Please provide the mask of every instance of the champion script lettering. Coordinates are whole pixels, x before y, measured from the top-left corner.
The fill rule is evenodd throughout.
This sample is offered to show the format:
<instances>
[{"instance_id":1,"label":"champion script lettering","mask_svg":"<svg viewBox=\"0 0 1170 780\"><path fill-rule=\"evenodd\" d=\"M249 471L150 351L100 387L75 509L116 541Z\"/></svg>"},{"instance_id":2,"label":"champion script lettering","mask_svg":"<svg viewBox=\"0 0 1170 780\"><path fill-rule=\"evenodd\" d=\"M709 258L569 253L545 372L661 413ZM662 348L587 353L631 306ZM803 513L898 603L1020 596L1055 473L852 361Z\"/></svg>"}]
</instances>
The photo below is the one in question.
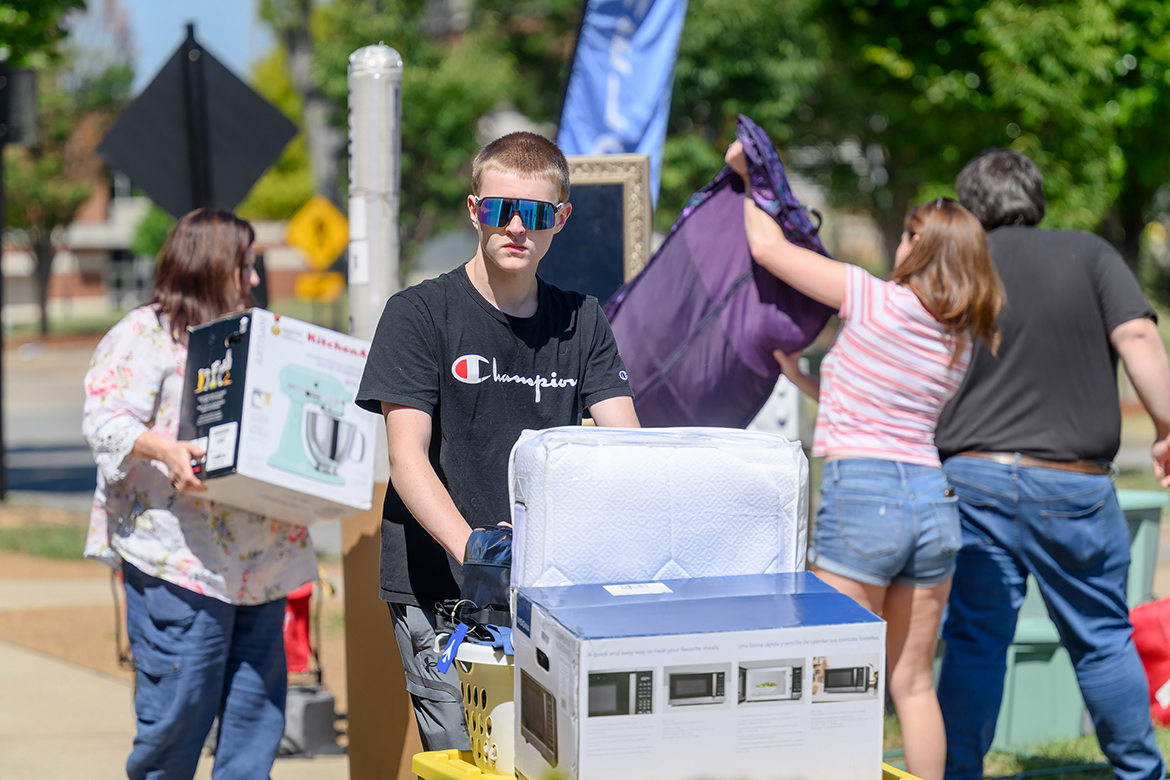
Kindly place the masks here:
<instances>
[{"instance_id":1,"label":"champion script lettering","mask_svg":"<svg viewBox=\"0 0 1170 780\"><path fill-rule=\"evenodd\" d=\"M552 372L548 378L540 375L529 377L512 374L501 373L494 358L490 361L491 365L491 375L481 374L481 366L489 361L481 355L465 355L456 359L451 366L452 375L459 381L468 384L479 384L490 379L497 383L510 383L526 385L534 388L536 404L541 401L542 389L559 389L576 387L578 381L574 378L558 378L556 372Z\"/></svg>"}]
</instances>

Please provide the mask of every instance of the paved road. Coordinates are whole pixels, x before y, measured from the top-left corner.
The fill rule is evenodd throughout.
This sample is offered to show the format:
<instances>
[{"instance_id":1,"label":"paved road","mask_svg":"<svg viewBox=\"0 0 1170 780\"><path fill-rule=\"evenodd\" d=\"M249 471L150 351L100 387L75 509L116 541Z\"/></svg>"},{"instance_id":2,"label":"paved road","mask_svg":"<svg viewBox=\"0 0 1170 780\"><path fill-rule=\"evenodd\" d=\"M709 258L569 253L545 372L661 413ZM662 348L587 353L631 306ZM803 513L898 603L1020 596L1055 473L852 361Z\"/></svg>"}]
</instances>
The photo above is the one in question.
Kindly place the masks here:
<instances>
[{"instance_id":1,"label":"paved road","mask_svg":"<svg viewBox=\"0 0 1170 780\"><path fill-rule=\"evenodd\" d=\"M101 673L10 642L0 641L0 777L4 780L115 780L125 777L124 763L134 736L133 686L128 680ZM28 572L15 578L0 578L0 616L18 612L28 616L90 604L104 615L113 613L113 599L109 578L76 571L87 564L77 562L50 576ZM349 777L348 758L343 754L303 759L278 759L272 773L273 780L342 780ZM212 760L205 756L196 775L197 780L210 780ZM91 565L96 572L102 572L102 566Z\"/></svg>"},{"instance_id":2,"label":"paved road","mask_svg":"<svg viewBox=\"0 0 1170 780\"><path fill-rule=\"evenodd\" d=\"M4 439L7 450L8 482L10 489L23 491L72 492L91 492L97 471L81 433L83 396L82 381L97 338L91 342L46 347L32 342L4 352Z\"/></svg>"}]
</instances>

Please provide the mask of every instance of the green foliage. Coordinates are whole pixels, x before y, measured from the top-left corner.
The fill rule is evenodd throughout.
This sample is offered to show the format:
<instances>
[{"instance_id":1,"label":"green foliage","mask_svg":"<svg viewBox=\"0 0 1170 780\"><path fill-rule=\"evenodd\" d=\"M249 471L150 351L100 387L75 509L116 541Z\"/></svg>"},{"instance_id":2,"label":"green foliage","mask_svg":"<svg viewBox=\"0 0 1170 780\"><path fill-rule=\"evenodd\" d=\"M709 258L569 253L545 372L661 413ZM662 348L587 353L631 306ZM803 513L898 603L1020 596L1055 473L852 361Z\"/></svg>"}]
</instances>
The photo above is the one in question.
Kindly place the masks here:
<instances>
[{"instance_id":1,"label":"green foliage","mask_svg":"<svg viewBox=\"0 0 1170 780\"><path fill-rule=\"evenodd\" d=\"M281 220L290 218L313 194L313 182L305 134L302 129L285 148L279 160L262 175L236 210L241 216L251 220ZM288 72L288 55L284 45L277 45L272 53L255 67L251 79L253 88L300 127L302 122L304 99L294 88Z\"/></svg>"},{"instance_id":2,"label":"green foliage","mask_svg":"<svg viewBox=\"0 0 1170 780\"><path fill-rule=\"evenodd\" d=\"M739 112L756 119L782 149L787 164L820 184L837 208L870 211L893 243L909 205L952 191L961 166L987 147L1009 146L1032 156L1044 173L1049 206L1045 226L1103 230L1133 260L1144 223L1170 204L1170 139L1163 130L1170 122L1170 5L1160 0L1055 0L1022 5L1003 0L690 0L679 47L656 225L665 229L688 197L719 169ZM557 120L581 17L581 0L478 0L472 25L456 37L432 36L426 26L426 0L332 0L312 6L311 28L317 51L313 78L334 106L334 124L345 126L346 60L354 49L384 40L404 57L402 132L402 229L406 254L437 230L460 221L477 119L500 104L510 104L537 121ZM310 192L307 153L298 139L241 208L253 216L287 216ZM255 84L290 116L299 119L302 101L292 88L281 50L258 67ZM298 5L268 1L267 15Z\"/></svg>"},{"instance_id":3,"label":"green foliage","mask_svg":"<svg viewBox=\"0 0 1170 780\"><path fill-rule=\"evenodd\" d=\"M78 207L88 198L92 188L90 183L85 181L72 181L64 177L64 165L60 154L49 152L35 156L25 147L10 145L4 148L4 162L6 197L6 225L30 232L50 232L54 226L67 224Z\"/></svg>"},{"instance_id":4,"label":"green foliage","mask_svg":"<svg viewBox=\"0 0 1170 780\"><path fill-rule=\"evenodd\" d=\"M828 50L823 30L813 15L813 4L807 0L772 0L747 4L741 0L692 0L688 5L677 58L656 223L660 229L668 229L691 194L721 169L724 151L735 136L736 114L744 113L761 125L779 147L795 140L795 115L807 92L823 75Z\"/></svg>"},{"instance_id":5,"label":"green foliage","mask_svg":"<svg viewBox=\"0 0 1170 780\"><path fill-rule=\"evenodd\" d=\"M408 257L417 245L443 227L453 226L466 219L458 207L470 188L470 161L478 146L475 136L476 121L496 106L522 93L514 58L500 47L496 27L490 20L474 26L451 44L433 40L423 33L426 4L423 0L334 0L318 7L313 27L317 53L315 71L323 93L338 107L346 105L346 65L349 54L361 47L384 41L399 51L405 62L402 91L401 220L404 256ZM345 113L339 110L333 119L344 127Z\"/></svg>"},{"instance_id":6,"label":"green foliage","mask_svg":"<svg viewBox=\"0 0 1170 780\"><path fill-rule=\"evenodd\" d=\"M0 2L0 61L6 58L12 67L23 67L32 65L38 54L43 59L54 52L56 44L65 37L66 32L62 24L64 18L71 10L84 10L85 0L18 0L14 2Z\"/></svg>"},{"instance_id":7,"label":"green foliage","mask_svg":"<svg viewBox=\"0 0 1170 780\"><path fill-rule=\"evenodd\" d=\"M41 312L41 333L48 333L49 327L45 305L52 261L55 253L53 231L71 221L76 210L91 194L94 182L102 173L100 162L93 153L93 148L128 98L132 73L127 65L114 65L88 76L70 73L67 61L60 60L38 74L38 109L41 134L38 147L8 146L5 150L4 184L6 195L6 224L22 230L35 260L35 275Z\"/></svg>"},{"instance_id":8,"label":"green foliage","mask_svg":"<svg viewBox=\"0 0 1170 780\"><path fill-rule=\"evenodd\" d=\"M510 0L476 0L477 26L481 23L493 28L496 44L502 53L511 59L520 87L509 100L521 112L537 121L558 121L562 98L566 88L578 30L580 26L584 4L581 0L542 0L520 3Z\"/></svg>"},{"instance_id":9,"label":"green foliage","mask_svg":"<svg viewBox=\"0 0 1170 780\"><path fill-rule=\"evenodd\" d=\"M809 172L825 185L836 204L873 211L890 237L906 209L925 194L950 187L962 165L985 148L1009 146L1031 156L1043 171L1049 207L1045 226L1103 230L1120 243L1131 260L1136 257L1138 238L1159 186L1170 172L1170 141L1160 130L1167 118L1165 74L1170 63L1170 45L1164 34L1170 13L1165 3L1149 1L1073 0L1022 5L1008 0L947 0L822 0L821 13L832 54L826 61L826 76L808 96L814 112L801 143L822 153L805 155ZM851 138L865 159L839 153Z\"/></svg>"},{"instance_id":10,"label":"green foliage","mask_svg":"<svg viewBox=\"0 0 1170 780\"><path fill-rule=\"evenodd\" d=\"M153 258L157 258L176 221L168 212L152 204L151 209L137 226L130 247L131 252L136 256L145 256Z\"/></svg>"}]
</instances>

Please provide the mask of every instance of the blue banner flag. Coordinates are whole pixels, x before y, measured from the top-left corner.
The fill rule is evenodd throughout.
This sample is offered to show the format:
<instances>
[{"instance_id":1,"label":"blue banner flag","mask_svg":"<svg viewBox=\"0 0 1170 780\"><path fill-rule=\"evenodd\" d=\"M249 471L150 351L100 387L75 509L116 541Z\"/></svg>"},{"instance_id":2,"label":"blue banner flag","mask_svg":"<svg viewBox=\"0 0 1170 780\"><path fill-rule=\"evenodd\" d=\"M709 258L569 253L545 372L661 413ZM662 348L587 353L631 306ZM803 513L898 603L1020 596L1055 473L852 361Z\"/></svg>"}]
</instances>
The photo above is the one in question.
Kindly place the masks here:
<instances>
[{"instance_id":1,"label":"blue banner flag","mask_svg":"<svg viewBox=\"0 0 1170 780\"><path fill-rule=\"evenodd\" d=\"M588 0L578 42L556 141L566 155L641 153L649 156L652 198L657 202L667 121L669 112L675 62L687 5L686 0Z\"/></svg>"}]
</instances>

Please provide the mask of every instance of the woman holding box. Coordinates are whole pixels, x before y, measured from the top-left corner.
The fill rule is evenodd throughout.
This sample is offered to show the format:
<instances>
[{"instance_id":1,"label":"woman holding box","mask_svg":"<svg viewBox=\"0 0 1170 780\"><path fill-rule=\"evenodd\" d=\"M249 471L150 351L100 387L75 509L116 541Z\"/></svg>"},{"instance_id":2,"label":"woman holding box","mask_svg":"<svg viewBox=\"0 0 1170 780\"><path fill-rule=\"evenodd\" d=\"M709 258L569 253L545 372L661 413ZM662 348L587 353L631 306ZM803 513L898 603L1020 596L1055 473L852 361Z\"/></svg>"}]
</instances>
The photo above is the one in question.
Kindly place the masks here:
<instances>
[{"instance_id":1,"label":"woman holding box","mask_svg":"<svg viewBox=\"0 0 1170 780\"><path fill-rule=\"evenodd\" d=\"M821 380L800 373L795 356L775 355L788 379L820 401L813 454L825 457L821 496L809 557L817 576L887 620L888 687L900 720L908 771L924 780L942 780L947 748L943 723L933 685L932 667L941 615L948 596L961 536L957 500L943 473L933 438L941 408L956 392L966 372L972 348L972 334L995 348L999 338L995 321L1004 297L979 221L957 202L943 197L913 209L906 218L891 280L885 283L859 267L838 262L788 243L778 224L749 197L745 199L745 226L755 262L810 297L839 309L843 325L837 340L822 364ZM727 150L726 162L749 182L743 148L737 141Z\"/></svg>"},{"instance_id":2,"label":"woman holding box","mask_svg":"<svg viewBox=\"0 0 1170 780\"><path fill-rule=\"evenodd\" d=\"M127 764L128 778L191 778L215 717L220 719L214 771L217 779L268 777L283 731L287 675L282 633L286 594L316 576L316 558L305 528L200 499L205 489L190 465L204 454L201 447L176 440L186 364L187 328L245 307L248 291L259 282L253 263L251 226L228 211L198 210L181 217L161 250L152 299L117 323L99 343L86 377L83 431L99 469L85 553L119 569L124 576L128 634L136 674L137 733Z\"/></svg>"}]
</instances>

